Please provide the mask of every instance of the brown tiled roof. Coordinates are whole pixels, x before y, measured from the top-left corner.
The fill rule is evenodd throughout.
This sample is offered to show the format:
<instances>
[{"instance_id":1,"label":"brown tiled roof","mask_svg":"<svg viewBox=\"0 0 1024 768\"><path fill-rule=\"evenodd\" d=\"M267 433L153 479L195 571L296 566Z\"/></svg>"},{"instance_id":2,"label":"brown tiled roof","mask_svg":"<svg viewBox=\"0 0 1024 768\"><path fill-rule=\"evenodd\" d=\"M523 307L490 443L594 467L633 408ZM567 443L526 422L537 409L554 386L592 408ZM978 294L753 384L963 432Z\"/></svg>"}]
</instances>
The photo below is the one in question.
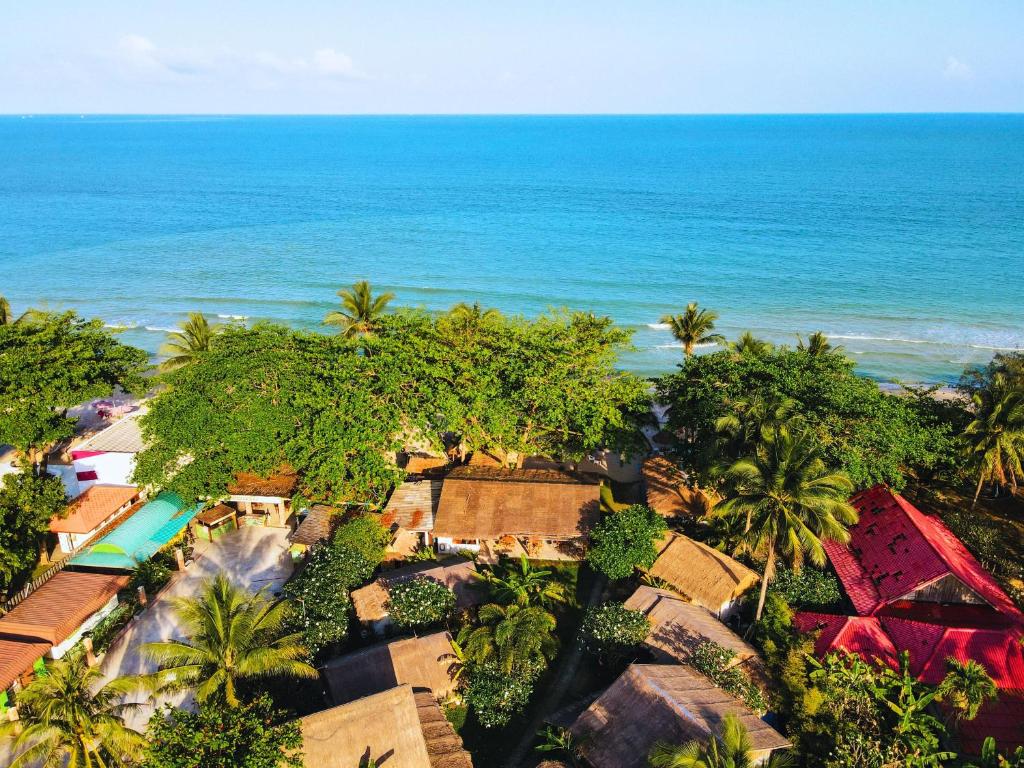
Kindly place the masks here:
<instances>
[{"instance_id":1,"label":"brown tiled roof","mask_svg":"<svg viewBox=\"0 0 1024 768\"><path fill-rule=\"evenodd\" d=\"M406 530L419 531L432 531L434 524L435 516L442 489L442 480L437 479L406 480L394 490L382 514L382 522L388 527L395 525Z\"/></svg>"},{"instance_id":2,"label":"brown tiled roof","mask_svg":"<svg viewBox=\"0 0 1024 768\"><path fill-rule=\"evenodd\" d=\"M59 533L88 533L99 527L116 513L120 508L136 499L139 493L138 487L130 486L96 484L92 486L68 504L68 515L62 518L56 517L51 521L50 530Z\"/></svg>"},{"instance_id":3,"label":"brown tiled roof","mask_svg":"<svg viewBox=\"0 0 1024 768\"><path fill-rule=\"evenodd\" d=\"M464 466L453 469L443 483L434 529L434 535L447 537L489 539L507 535L536 536L553 539L570 539L585 535L598 518L600 487L598 481L558 470L535 470Z\"/></svg>"},{"instance_id":4,"label":"brown tiled roof","mask_svg":"<svg viewBox=\"0 0 1024 768\"><path fill-rule=\"evenodd\" d=\"M313 505L307 515L290 537L291 543L309 546L313 546L331 537L334 520L339 511L335 508L323 505Z\"/></svg>"},{"instance_id":5,"label":"brown tiled roof","mask_svg":"<svg viewBox=\"0 0 1024 768\"><path fill-rule=\"evenodd\" d=\"M704 544L677 533L671 532L659 543L659 555L650 571L651 575L663 580L691 601L708 609L717 615L724 605L732 601L758 582L759 576L753 571L727 555Z\"/></svg>"},{"instance_id":6,"label":"brown tiled roof","mask_svg":"<svg viewBox=\"0 0 1024 768\"><path fill-rule=\"evenodd\" d=\"M56 645L68 638L94 613L100 609L122 589L128 586L130 580L128 575L75 572L65 570L57 574L0 619L0 635L41 640Z\"/></svg>"},{"instance_id":7,"label":"brown tiled roof","mask_svg":"<svg viewBox=\"0 0 1024 768\"><path fill-rule=\"evenodd\" d=\"M377 645L331 660L324 666L322 671L333 700L338 703L344 703L360 697L383 691L396 685L409 685L418 690L430 690L439 698L448 695L456 688L452 678L453 650L451 643L451 636L445 631L422 637L414 637Z\"/></svg>"},{"instance_id":8,"label":"brown tiled roof","mask_svg":"<svg viewBox=\"0 0 1024 768\"><path fill-rule=\"evenodd\" d=\"M388 616L386 608L389 586L416 578L427 578L445 585L455 593L458 608L466 608L479 604L484 596L482 590L472 589L475 582L476 565L472 561L459 559L445 563L431 562L416 563L409 566L385 572L375 581L352 592L351 597L357 618L362 622L370 622L382 620Z\"/></svg>"},{"instance_id":9,"label":"brown tiled roof","mask_svg":"<svg viewBox=\"0 0 1024 768\"><path fill-rule=\"evenodd\" d=\"M704 607L687 602L675 593L642 585L624 602L627 608L643 612L651 622L651 631L645 643L659 662L686 662L701 643L711 641L733 652L735 656L730 666L743 665L744 671L750 672L755 679L760 680L765 677L762 663L756 649L732 631Z\"/></svg>"},{"instance_id":10,"label":"brown tiled roof","mask_svg":"<svg viewBox=\"0 0 1024 768\"><path fill-rule=\"evenodd\" d=\"M367 758L375 760L384 768L432 768L426 742L420 726L416 701L411 686L403 685L355 700L302 718L300 722L303 740L303 756L305 764L319 768L357 768L366 764Z\"/></svg>"},{"instance_id":11,"label":"brown tiled roof","mask_svg":"<svg viewBox=\"0 0 1024 768\"><path fill-rule=\"evenodd\" d=\"M246 496L256 496L280 498L290 498L293 494L298 482L298 475L292 469L284 469L266 478L252 473L236 473L234 483L228 487L228 492L233 495Z\"/></svg>"},{"instance_id":12,"label":"brown tiled roof","mask_svg":"<svg viewBox=\"0 0 1024 768\"><path fill-rule=\"evenodd\" d=\"M47 653L52 646L50 642L14 640L0 638L0 692L4 691L24 673L31 669L35 663Z\"/></svg>"},{"instance_id":13,"label":"brown tiled roof","mask_svg":"<svg viewBox=\"0 0 1024 768\"><path fill-rule=\"evenodd\" d=\"M759 752L787 747L790 743L736 698L713 684L708 678L682 664L652 665L633 664L577 719L571 730L579 740L584 757L593 768L647 768L647 757L657 741L680 745L692 740L705 741L713 735L720 735L724 716L731 714L737 716L746 728L754 751Z\"/></svg>"},{"instance_id":14,"label":"brown tiled roof","mask_svg":"<svg viewBox=\"0 0 1024 768\"><path fill-rule=\"evenodd\" d=\"M218 504L213 507L202 511L195 517L196 521L205 525L210 526L214 525L226 519L233 517L237 514L237 510L225 504Z\"/></svg>"}]
</instances>

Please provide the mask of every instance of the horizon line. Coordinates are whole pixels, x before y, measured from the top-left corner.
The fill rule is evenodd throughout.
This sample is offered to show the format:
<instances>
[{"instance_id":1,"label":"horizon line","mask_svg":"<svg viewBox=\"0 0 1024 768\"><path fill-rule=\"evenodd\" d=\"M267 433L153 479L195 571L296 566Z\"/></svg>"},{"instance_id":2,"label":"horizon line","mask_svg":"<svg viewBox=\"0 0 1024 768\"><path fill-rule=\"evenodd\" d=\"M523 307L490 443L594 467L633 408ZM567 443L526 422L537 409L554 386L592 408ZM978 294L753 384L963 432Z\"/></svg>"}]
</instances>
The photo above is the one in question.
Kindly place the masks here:
<instances>
[{"instance_id":1,"label":"horizon line","mask_svg":"<svg viewBox=\"0 0 1024 768\"><path fill-rule=\"evenodd\" d=\"M1023 116L1024 111L990 110L943 111L906 111L826 111L822 112L804 111L780 112L388 112L167 112L96 112L68 111L62 112L0 111L0 117L8 118L61 117L299 117L545 117L818 117L843 116L847 117L910 116Z\"/></svg>"}]
</instances>

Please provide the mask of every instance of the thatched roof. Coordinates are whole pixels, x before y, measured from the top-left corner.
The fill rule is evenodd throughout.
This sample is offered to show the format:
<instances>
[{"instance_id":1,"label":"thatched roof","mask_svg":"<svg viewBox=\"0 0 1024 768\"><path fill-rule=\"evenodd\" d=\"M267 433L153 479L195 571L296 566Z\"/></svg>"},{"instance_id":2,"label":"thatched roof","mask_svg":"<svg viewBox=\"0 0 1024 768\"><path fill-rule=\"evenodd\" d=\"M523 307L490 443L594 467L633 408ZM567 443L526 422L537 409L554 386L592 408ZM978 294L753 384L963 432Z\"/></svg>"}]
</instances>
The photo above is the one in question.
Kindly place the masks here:
<instances>
[{"instance_id":1,"label":"thatched roof","mask_svg":"<svg viewBox=\"0 0 1024 768\"><path fill-rule=\"evenodd\" d=\"M558 470L509 469L493 467L462 466L451 471L443 483L434 529L434 535L454 538L491 539L505 535L534 536L550 539L572 539L586 535L599 516L600 485L598 481L584 476Z\"/></svg>"},{"instance_id":2,"label":"thatched roof","mask_svg":"<svg viewBox=\"0 0 1024 768\"><path fill-rule=\"evenodd\" d=\"M434 696L428 692L420 692L415 694L417 713L432 768L474 768L469 753L464 750L461 739L441 710Z\"/></svg>"},{"instance_id":3,"label":"thatched roof","mask_svg":"<svg viewBox=\"0 0 1024 768\"><path fill-rule=\"evenodd\" d=\"M434 527L435 516L442 489L442 481L438 479L417 479L404 482L394 490L382 514L382 523L389 528L393 526L414 531L431 531Z\"/></svg>"},{"instance_id":4,"label":"thatched roof","mask_svg":"<svg viewBox=\"0 0 1024 768\"><path fill-rule=\"evenodd\" d=\"M306 516L289 538L292 543L309 547L320 543L330 537L334 520L337 513L335 508L319 504L311 507Z\"/></svg>"},{"instance_id":5,"label":"thatched roof","mask_svg":"<svg viewBox=\"0 0 1024 768\"><path fill-rule=\"evenodd\" d=\"M236 473L234 481L228 488L228 492L234 496L248 496L274 498L290 498L293 494L298 483L298 476L292 468L284 467L272 475L265 477L251 473L242 472Z\"/></svg>"},{"instance_id":6,"label":"thatched roof","mask_svg":"<svg viewBox=\"0 0 1024 768\"><path fill-rule=\"evenodd\" d=\"M643 665L633 664L575 721L571 730L579 740L584 757L595 768L646 768L648 755L655 743L662 741L679 744L696 739L705 741L713 735L720 734L724 716L731 714L737 716L746 728L755 752L788 747L789 742L752 712L738 699L713 684L710 680L684 665Z\"/></svg>"},{"instance_id":7,"label":"thatched roof","mask_svg":"<svg viewBox=\"0 0 1024 768\"><path fill-rule=\"evenodd\" d=\"M413 453L408 456L405 466L403 468L408 475L419 475L429 471L442 469L448 465L449 461L446 457L441 457L420 453Z\"/></svg>"},{"instance_id":8,"label":"thatched roof","mask_svg":"<svg viewBox=\"0 0 1024 768\"><path fill-rule=\"evenodd\" d=\"M657 456L646 459L643 463L642 469L647 505L666 518L692 516L682 494L684 487L684 477L678 466L663 456Z\"/></svg>"},{"instance_id":9,"label":"thatched roof","mask_svg":"<svg viewBox=\"0 0 1024 768\"><path fill-rule=\"evenodd\" d=\"M717 615L723 607L751 588L759 579L758 574L727 555L706 545L674 532L669 532L659 544L659 556L649 572L652 576L662 579L691 601L708 609Z\"/></svg>"},{"instance_id":10,"label":"thatched roof","mask_svg":"<svg viewBox=\"0 0 1024 768\"><path fill-rule=\"evenodd\" d=\"M322 672L334 702L343 703L386 690L395 686L408 684L417 690L430 690L438 698L446 696L456 688L452 678L453 650L448 632L439 632L428 636L403 639L376 645L331 660L323 667Z\"/></svg>"},{"instance_id":11,"label":"thatched roof","mask_svg":"<svg viewBox=\"0 0 1024 768\"><path fill-rule=\"evenodd\" d=\"M744 669L763 666L755 648L733 632L704 607L687 602L675 593L642 585L624 602L627 608L643 612L651 622L651 632L645 644L660 662L685 662L691 657L697 646L706 641L711 641L736 653L733 665L744 664Z\"/></svg>"},{"instance_id":12,"label":"thatched roof","mask_svg":"<svg viewBox=\"0 0 1024 768\"><path fill-rule=\"evenodd\" d=\"M481 590L472 588L475 583L476 565L471 560L455 559L443 563L430 561L413 564L409 566L382 573L377 580L352 592L351 597L357 618L362 622L372 622L381 620L389 616L386 607L389 587L416 578L427 578L442 584L452 590L456 594L457 608L467 608L479 604L484 596Z\"/></svg>"}]
</instances>

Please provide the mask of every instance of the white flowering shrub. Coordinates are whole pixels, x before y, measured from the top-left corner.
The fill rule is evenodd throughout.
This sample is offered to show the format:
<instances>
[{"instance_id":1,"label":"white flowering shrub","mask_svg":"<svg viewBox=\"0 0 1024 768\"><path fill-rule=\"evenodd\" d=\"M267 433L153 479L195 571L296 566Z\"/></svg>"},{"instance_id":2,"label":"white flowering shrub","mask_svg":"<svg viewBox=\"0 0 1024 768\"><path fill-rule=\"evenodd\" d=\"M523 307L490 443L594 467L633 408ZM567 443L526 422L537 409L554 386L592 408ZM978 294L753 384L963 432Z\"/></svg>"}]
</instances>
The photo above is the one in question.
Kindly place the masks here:
<instances>
[{"instance_id":1,"label":"white flowering shrub","mask_svg":"<svg viewBox=\"0 0 1024 768\"><path fill-rule=\"evenodd\" d=\"M650 622L642 612L629 609L619 602L610 602L588 610L581 627L580 640L586 650L606 660L611 660L629 655L635 652L648 636L650 629Z\"/></svg>"},{"instance_id":2,"label":"white flowering shrub","mask_svg":"<svg viewBox=\"0 0 1024 768\"><path fill-rule=\"evenodd\" d=\"M421 577L390 586L388 590L387 610L392 620L398 627L413 628L444 622L455 610L456 598L453 592L446 586L432 579Z\"/></svg>"}]
</instances>

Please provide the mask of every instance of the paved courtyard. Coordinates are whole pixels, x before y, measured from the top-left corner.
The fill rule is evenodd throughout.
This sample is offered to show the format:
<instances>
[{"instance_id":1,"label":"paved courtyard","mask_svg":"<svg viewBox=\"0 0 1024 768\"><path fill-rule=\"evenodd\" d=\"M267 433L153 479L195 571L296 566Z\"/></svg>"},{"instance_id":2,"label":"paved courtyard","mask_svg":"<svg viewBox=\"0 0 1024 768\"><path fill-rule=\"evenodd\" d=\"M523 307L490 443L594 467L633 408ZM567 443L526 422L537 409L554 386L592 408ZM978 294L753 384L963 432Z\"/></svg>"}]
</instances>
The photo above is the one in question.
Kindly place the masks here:
<instances>
[{"instance_id":1,"label":"paved courtyard","mask_svg":"<svg viewBox=\"0 0 1024 768\"><path fill-rule=\"evenodd\" d=\"M144 643L184 637L177 625L173 608L174 598L192 596L198 592L203 582L222 570L232 582L252 591L264 588L269 596L277 593L292 571L292 562L288 551L287 530L257 527L243 527L213 543L197 542L195 561L183 572L175 573L168 587L144 612L137 616L124 634L108 651L101 664L104 680L155 671L155 664L141 655L140 648ZM142 730L155 708L146 693L132 695L131 700L145 704L125 717L130 726ZM155 696L156 708L168 703L178 705L190 698L188 693Z\"/></svg>"}]
</instances>

